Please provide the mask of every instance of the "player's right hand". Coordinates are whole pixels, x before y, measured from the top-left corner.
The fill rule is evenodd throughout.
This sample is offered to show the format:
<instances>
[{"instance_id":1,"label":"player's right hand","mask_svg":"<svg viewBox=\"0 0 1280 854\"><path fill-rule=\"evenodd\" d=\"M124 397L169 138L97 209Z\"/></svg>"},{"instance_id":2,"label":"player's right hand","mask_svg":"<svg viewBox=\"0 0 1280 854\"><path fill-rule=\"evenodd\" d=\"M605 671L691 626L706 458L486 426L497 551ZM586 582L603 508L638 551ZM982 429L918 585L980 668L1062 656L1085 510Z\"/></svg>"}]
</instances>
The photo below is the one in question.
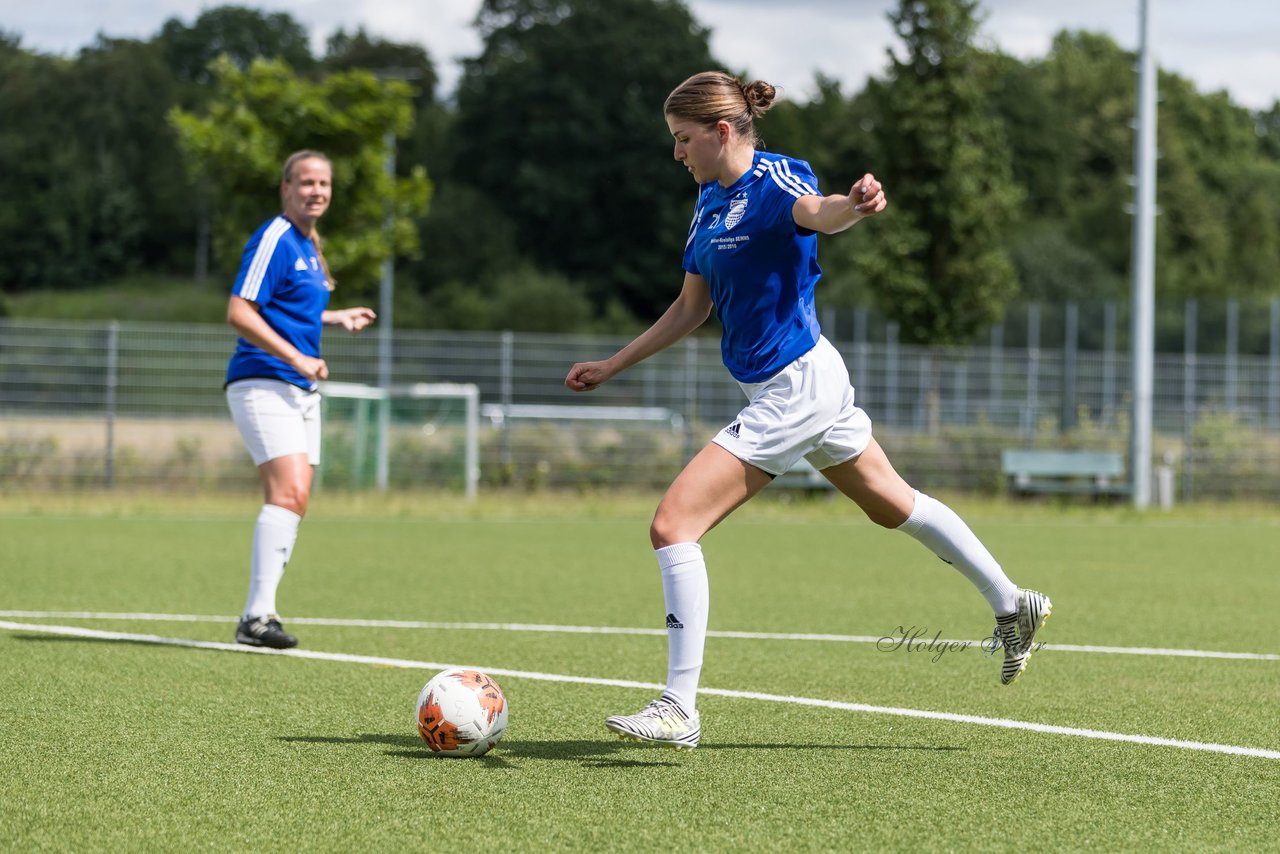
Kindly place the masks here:
<instances>
[{"instance_id":1,"label":"player's right hand","mask_svg":"<svg viewBox=\"0 0 1280 854\"><path fill-rule=\"evenodd\" d=\"M300 354L293 362L293 366L306 380L314 381L327 379L329 374L326 362L322 359Z\"/></svg>"}]
</instances>

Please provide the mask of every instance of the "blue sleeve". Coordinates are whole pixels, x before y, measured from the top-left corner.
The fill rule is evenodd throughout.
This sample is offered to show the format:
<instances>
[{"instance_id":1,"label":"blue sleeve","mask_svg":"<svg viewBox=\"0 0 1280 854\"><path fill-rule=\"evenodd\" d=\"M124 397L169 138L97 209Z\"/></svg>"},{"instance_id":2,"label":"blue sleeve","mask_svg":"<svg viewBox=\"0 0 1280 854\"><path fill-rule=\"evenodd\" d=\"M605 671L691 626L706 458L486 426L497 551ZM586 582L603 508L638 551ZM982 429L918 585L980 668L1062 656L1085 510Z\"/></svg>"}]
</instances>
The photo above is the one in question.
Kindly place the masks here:
<instances>
[{"instance_id":1,"label":"blue sleeve","mask_svg":"<svg viewBox=\"0 0 1280 854\"><path fill-rule=\"evenodd\" d=\"M279 284L289 276L288 252L283 249L281 237L288 226L277 219L254 234L246 244L239 271L232 289L232 294L261 305L268 303Z\"/></svg>"},{"instance_id":2,"label":"blue sleeve","mask_svg":"<svg viewBox=\"0 0 1280 854\"><path fill-rule=\"evenodd\" d=\"M767 174L772 192L768 194L770 208L770 220L779 223L786 223L796 228L797 233L812 234L812 230L795 226L793 211L795 201L807 195L821 196L817 178L810 165L805 161L781 157L770 163Z\"/></svg>"}]
</instances>

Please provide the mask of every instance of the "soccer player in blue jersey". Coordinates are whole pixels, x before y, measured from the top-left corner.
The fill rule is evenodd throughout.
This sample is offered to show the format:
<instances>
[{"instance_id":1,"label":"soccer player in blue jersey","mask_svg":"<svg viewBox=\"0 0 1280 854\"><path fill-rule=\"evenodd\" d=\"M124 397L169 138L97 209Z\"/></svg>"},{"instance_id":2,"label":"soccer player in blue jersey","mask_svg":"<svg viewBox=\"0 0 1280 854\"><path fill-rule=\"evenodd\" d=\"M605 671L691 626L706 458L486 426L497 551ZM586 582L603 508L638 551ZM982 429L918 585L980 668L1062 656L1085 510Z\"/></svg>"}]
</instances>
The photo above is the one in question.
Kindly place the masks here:
<instances>
[{"instance_id":1,"label":"soccer player in blue jersey","mask_svg":"<svg viewBox=\"0 0 1280 854\"><path fill-rule=\"evenodd\" d=\"M900 477L872 435L870 418L856 405L844 359L820 333L813 292L821 274L816 257L817 233L834 234L886 209L884 189L872 174L864 174L847 193L822 194L807 162L758 149L753 121L771 107L776 90L762 80L746 85L724 72L703 72L681 83L667 98L663 111L674 142L674 156L701 187L683 255L684 287L669 309L647 330L608 359L574 364L564 381L572 391L591 391L631 366L677 342L701 325L714 309L722 326L722 360L748 397L747 406L696 455L670 485L657 509L649 531L662 577L669 645L667 683L663 695L636 714L609 717L605 726L622 737L684 749L696 748L701 731L696 702L708 616L708 580L699 538L803 457L879 525L904 531L964 574L985 598L996 615L995 644L1005 650L1000 682L1010 684L1024 669L1051 603L1045 595L1017 587L965 523L943 503L916 491Z\"/></svg>"},{"instance_id":2,"label":"soccer player in blue jersey","mask_svg":"<svg viewBox=\"0 0 1280 854\"><path fill-rule=\"evenodd\" d=\"M328 310L333 283L315 224L328 208L332 191L332 167L328 158L316 151L297 151L286 160L280 190L284 212L265 223L248 239L229 301L227 321L240 335L226 372L226 394L231 414L259 471L266 499L256 520L251 557L249 593L235 636L238 643L274 648L292 648L298 640L284 631L276 607L276 592L295 544L299 524L307 508L313 473L320 460L320 396L316 384L328 376L328 367L319 353L322 325L336 325L356 333L375 321L374 311L365 307Z\"/></svg>"}]
</instances>

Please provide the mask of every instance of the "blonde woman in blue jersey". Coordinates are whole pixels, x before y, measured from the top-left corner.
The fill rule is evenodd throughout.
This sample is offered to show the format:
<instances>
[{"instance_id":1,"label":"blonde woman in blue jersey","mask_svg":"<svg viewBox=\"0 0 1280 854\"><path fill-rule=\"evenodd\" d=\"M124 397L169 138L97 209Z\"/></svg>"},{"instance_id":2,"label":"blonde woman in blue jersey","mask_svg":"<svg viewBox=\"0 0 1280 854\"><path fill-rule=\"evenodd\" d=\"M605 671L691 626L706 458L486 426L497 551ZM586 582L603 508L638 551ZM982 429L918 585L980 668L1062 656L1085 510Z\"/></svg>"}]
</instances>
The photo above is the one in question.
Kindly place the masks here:
<instances>
[{"instance_id":1,"label":"blonde woman in blue jersey","mask_svg":"<svg viewBox=\"0 0 1280 854\"><path fill-rule=\"evenodd\" d=\"M663 111L674 142L674 156L701 187L683 256L684 287L670 308L645 332L608 359L574 364L564 381L572 391L592 391L622 371L684 338L715 312L723 328L721 347L724 363L748 397L748 405L695 456L671 484L657 508L649 533L662 576L669 647L667 683L663 695L636 714L609 717L605 726L622 737L684 749L696 748L701 731L696 702L708 616L708 577L699 539L719 522L803 458L860 507L874 523L909 534L965 575L986 599L996 616L995 643L1005 650L1000 682L1011 684L1028 663L1035 635L1052 607L1046 595L1018 588L964 522L943 503L916 491L899 476L872 435L871 420L856 404L843 358L821 334L814 306L814 289L821 272L816 260L817 234L836 234L886 209L884 189L872 174L863 175L848 192L823 195L807 162L758 150L753 121L771 107L776 90L760 80L747 85L722 72L703 72L681 83L667 98Z\"/></svg>"},{"instance_id":2,"label":"blonde woman in blue jersey","mask_svg":"<svg viewBox=\"0 0 1280 854\"><path fill-rule=\"evenodd\" d=\"M298 640L284 631L276 607L276 592L295 543L300 522L307 509L314 467L320 463L320 396L317 382L328 377L328 368L319 351L322 325L335 325L356 333L376 320L370 308L327 309L333 284L315 224L328 208L332 192L332 167L328 158L316 151L299 151L287 158L280 187L283 212L262 225L248 240L228 305L227 321L240 335L226 372L226 394L231 414L259 471L265 499L255 525L251 559L249 593L235 636L238 643L274 648L292 648Z\"/></svg>"}]
</instances>

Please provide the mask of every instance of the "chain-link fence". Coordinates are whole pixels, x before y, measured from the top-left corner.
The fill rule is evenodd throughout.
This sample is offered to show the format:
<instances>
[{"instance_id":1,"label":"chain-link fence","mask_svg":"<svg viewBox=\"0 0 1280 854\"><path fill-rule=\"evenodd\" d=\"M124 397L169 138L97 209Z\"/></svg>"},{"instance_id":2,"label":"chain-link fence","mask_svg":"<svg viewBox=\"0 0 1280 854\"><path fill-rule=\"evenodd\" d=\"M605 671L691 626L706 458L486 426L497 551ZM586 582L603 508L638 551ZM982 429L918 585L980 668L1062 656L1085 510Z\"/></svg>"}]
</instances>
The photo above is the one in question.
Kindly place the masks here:
<instances>
[{"instance_id":1,"label":"chain-link fence","mask_svg":"<svg viewBox=\"0 0 1280 854\"><path fill-rule=\"evenodd\" d=\"M131 322L84 323L0 320L0 487L6 490L141 487L179 490L256 489L257 478L227 413L221 383L235 334L224 325L174 325ZM651 358L591 394L573 394L562 383L571 363L608 356L628 339L597 336L397 330L392 341L391 384L457 383L477 386L480 398L479 472L481 487L652 488L667 484L682 464L741 409L743 396L722 366L716 338L697 335ZM1027 334L1019 346L1007 346L1001 327L982 345L938 349L900 345L893 325L828 316L823 321L848 363L858 396L895 464L915 486L996 493L1003 489L999 455L1004 448L1074 448L1128 452L1129 356L1113 327L1079 335L1079 311L1066 307L1064 332L1040 339L1038 310L1028 310ZM1193 334L1183 352L1158 354L1155 363L1154 427L1157 462L1174 467L1180 498L1280 498L1280 312L1273 301L1265 353L1197 352ZM394 408L387 444L390 487L462 488L463 406L443 400ZM374 385L378 379L378 330L357 337L326 329L324 349L333 380ZM331 407L326 428L326 458L347 459L351 424L341 409ZM326 488L347 486L338 463L322 480ZM1100 348L1083 349L1080 340L1103 342Z\"/></svg>"}]
</instances>

